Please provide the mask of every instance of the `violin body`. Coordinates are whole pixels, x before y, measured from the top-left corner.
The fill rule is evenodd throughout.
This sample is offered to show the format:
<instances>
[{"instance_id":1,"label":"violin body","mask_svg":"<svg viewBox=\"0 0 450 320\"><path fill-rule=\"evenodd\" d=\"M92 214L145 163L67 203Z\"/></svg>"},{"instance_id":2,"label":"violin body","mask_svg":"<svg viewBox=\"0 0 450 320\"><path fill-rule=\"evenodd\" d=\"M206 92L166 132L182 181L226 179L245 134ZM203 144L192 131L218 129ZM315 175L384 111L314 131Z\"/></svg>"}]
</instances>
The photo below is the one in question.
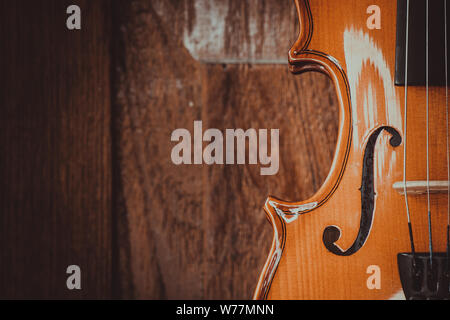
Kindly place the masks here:
<instances>
[{"instance_id":1,"label":"violin body","mask_svg":"<svg viewBox=\"0 0 450 320\"><path fill-rule=\"evenodd\" d=\"M381 29L368 29L367 24L367 9L375 2L363 0L295 0L300 22L299 37L289 53L290 70L296 74L313 71L326 73L334 83L339 105L339 131L334 159L328 177L314 196L304 201L291 202L269 197L264 208L274 231L272 247L256 288L254 299L393 299L404 298L397 260L397 254L411 251L404 195L393 185L403 181L403 169L405 163L407 181L427 181L427 130L429 135L428 152L429 181L448 181L447 148L446 87L439 86L429 87L429 129L427 129L425 86L409 86L408 93L407 131L405 128L405 87L394 85L396 56L397 0L376 0L381 12ZM429 230L427 193L408 195L416 252L429 252ZM448 197L446 191L431 194L430 199L433 249L437 252L446 252L447 205ZM404 162L405 141L407 141L406 161Z\"/></svg>"}]
</instances>

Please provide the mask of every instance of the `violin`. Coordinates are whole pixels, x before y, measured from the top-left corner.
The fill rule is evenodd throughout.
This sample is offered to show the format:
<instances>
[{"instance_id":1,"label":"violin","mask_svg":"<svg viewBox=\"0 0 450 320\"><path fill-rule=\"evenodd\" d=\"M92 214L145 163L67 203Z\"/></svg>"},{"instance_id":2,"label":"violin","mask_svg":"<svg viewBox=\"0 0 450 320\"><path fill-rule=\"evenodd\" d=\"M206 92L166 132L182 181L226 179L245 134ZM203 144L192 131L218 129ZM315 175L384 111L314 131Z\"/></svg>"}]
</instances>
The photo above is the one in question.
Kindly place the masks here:
<instances>
[{"instance_id":1,"label":"violin","mask_svg":"<svg viewBox=\"0 0 450 320\"><path fill-rule=\"evenodd\" d=\"M450 178L449 105L448 16L450 4L445 0L379 0L375 1L355 0L295 0L299 21L299 37L289 52L289 68L295 74L313 71L324 73L332 80L339 105L339 129L335 153L330 171L323 185L309 200L293 202L268 197L263 208L273 228L272 246L256 287L253 299L352 299L449 299L449 257L450 253L449 238L450 212L449 182Z\"/></svg>"}]
</instances>

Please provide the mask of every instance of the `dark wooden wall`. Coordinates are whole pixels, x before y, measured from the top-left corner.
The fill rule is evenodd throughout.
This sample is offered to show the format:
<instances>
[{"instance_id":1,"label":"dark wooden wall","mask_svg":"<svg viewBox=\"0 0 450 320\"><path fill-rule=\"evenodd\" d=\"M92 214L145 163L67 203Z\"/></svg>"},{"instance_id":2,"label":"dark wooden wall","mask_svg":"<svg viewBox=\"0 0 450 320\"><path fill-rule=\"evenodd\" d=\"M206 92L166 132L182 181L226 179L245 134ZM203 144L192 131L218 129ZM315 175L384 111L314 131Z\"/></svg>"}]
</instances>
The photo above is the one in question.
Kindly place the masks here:
<instances>
[{"instance_id":1,"label":"dark wooden wall","mask_svg":"<svg viewBox=\"0 0 450 320\"><path fill-rule=\"evenodd\" d=\"M109 297L111 290L111 244L112 240L111 193L112 185L111 166L111 104L110 3L106 1L76 1L85 9L84 22L85 32L69 32L66 27L66 8L73 2L64 0L49 1L1 0L0 5L0 68L1 72L0 119L0 298L96 298ZM73 264L80 265L84 279L82 291L71 292L66 289L66 268Z\"/></svg>"},{"instance_id":2,"label":"dark wooden wall","mask_svg":"<svg viewBox=\"0 0 450 320\"><path fill-rule=\"evenodd\" d=\"M296 35L296 12L290 0L211 1L208 7L203 0L165 1L14 1L0 0L1 69L3 73L0 118L0 297L5 298L245 299L250 298L271 243L272 231L261 208L269 193L291 201L311 196L325 178L331 163L336 138L338 113L333 90L328 79L320 74L292 75L280 63ZM276 176L260 176L258 166L175 166L171 160L171 132L180 127L192 131L194 120L202 120L204 128L280 129L280 170ZM203 18L209 11L224 19L224 34L217 38L217 47L196 41L208 36ZM65 8L74 2L83 9L83 30L69 32L65 27ZM81 265L83 291L67 291L65 268L71 264Z\"/></svg>"}]
</instances>

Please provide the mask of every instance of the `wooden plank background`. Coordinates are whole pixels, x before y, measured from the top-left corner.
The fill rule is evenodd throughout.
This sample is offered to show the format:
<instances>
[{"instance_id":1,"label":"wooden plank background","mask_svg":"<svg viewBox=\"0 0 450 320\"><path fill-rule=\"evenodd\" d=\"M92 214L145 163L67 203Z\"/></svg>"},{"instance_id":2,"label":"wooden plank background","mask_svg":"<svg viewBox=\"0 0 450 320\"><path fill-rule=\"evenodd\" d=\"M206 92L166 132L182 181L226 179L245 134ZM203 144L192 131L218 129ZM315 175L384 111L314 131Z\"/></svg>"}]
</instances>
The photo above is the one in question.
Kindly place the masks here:
<instances>
[{"instance_id":1,"label":"wooden plank background","mask_svg":"<svg viewBox=\"0 0 450 320\"><path fill-rule=\"evenodd\" d=\"M0 197L1 222L0 229L0 297L167 299L250 299L271 244L272 231L261 208L269 193L290 201L309 197L320 185L329 170L336 140L338 113L333 89L327 77L317 73L294 76L280 63L287 60L286 53L296 36L297 29L295 7L291 1L260 0L100 1L43 1L39 3L1 0L0 38L3 44L1 66L9 81L2 87L0 119L0 179L2 186ZM194 120L202 120L204 128L280 129L280 170L276 176L259 176L259 166L175 166L170 159L172 130L185 127L192 132ZM70 293L65 287L65 267L77 263L83 270L83 291ZM77 3L83 11L83 29L77 33L65 30L65 7Z\"/></svg>"},{"instance_id":2,"label":"wooden plank background","mask_svg":"<svg viewBox=\"0 0 450 320\"><path fill-rule=\"evenodd\" d=\"M64 0L52 1L1 0L0 5L0 33L1 51L0 68L2 76L0 107L0 298L102 298L111 296L111 252L112 246L111 191L112 187L111 168L110 74L111 4L107 1L77 1L85 11L83 32L69 32L66 27L66 8L73 2ZM68 291L66 285L66 268L73 264L79 265L82 271L83 291Z\"/></svg>"}]
</instances>

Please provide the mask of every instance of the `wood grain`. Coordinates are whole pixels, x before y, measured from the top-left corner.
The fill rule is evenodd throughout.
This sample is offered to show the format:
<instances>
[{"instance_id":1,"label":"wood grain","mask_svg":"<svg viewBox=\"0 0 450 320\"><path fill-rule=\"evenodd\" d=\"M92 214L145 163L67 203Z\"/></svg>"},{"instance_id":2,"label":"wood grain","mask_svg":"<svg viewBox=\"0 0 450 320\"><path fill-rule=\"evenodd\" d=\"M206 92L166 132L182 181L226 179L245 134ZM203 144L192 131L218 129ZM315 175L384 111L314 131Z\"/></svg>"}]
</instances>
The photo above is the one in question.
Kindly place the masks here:
<instances>
[{"instance_id":1,"label":"wood grain","mask_svg":"<svg viewBox=\"0 0 450 320\"><path fill-rule=\"evenodd\" d=\"M120 35L123 51L118 58L120 65L117 75L117 93L115 107L115 134L118 138L117 163L121 200L118 220L120 256L120 288L122 297L135 298L245 299L250 297L270 243L271 230L264 218L262 207L267 194L276 193L291 199L311 195L321 184L328 170L333 153L337 126L337 113L335 97L327 78L319 74L293 77L284 66L226 65L202 64L194 60L182 43L183 28L178 27L185 25L186 7L166 1L167 11L157 10L155 2L132 1L119 8L123 18L120 25ZM204 128L256 128L279 128L281 133L280 168L278 175L271 177L260 177L258 166L175 166L169 157L174 144L169 141L172 131L179 128L186 128L192 132L194 120L202 120ZM248 18L244 16L232 22L229 28L234 28ZM168 23L164 23L164 14L173 16ZM230 1L230 10L236 7L236 2Z\"/></svg>"},{"instance_id":2,"label":"wood grain","mask_svg":"<svg viewBox=\"0 0 450 320\"><path fill-rule=\"evenodd\" d=\"M276 239L283 239L283 244L274 243L254 298L283 299L382 299L399 298L403 293L397 266L397 253L411 252L409 239L405 199L393 189L393 183L403 181L403 168L406 164L406 181L427 180L427 130L429 134L429 180L447 181L447 154L445 146L448 124L445 115L445 87L429 87L429 120L427 125L425 87L408 87L408 114L404 114L405 88L394 86L396 35L396 1L377 1L383 14L381 30L369 30L366 26L366 10L373 2L364 0L333 1L317 0L296 0L303 26L300 37L289 53L293 71L321 70L333 79L339 101L340 119L340 131L335 159L326 182L312 197L288 202L269 197L274 206L265 206L276 232ZM416 252L429 252L428 215L428 203L426 195L408 197ZM431 212L433 247L434 252L446 252L447 193L430 195L429 207ZM356 242L361 225L362 207L361 186L368 181L374 188L374 209L364 215L373 215L368 238ZM383 132L376 142L374 159L367 160L366 165L373 165L373 174L364 175L362 169L365 153L368 149L368 141L372 134L387 126L396 130L401 137L402 143L396 146L390 142L391 135ZM325 230L332 226L340 231L334 242L342 253L359 242L363 246L356 252L339 255L328 250L324 244ZM278 213L310 203L318 204L313 209L304 211L294 219L287 221ZM369 267L375 265L381 269L380 287L374 290L367 285ZM408 145L405 162L403 151ZM309 28L308 16L314 28ZM281 260L277 260L281 253L277 248L282 248ZM403 127L406 116L408 127Z\"/></svg>"},{"instance_id":3,"label":"wood grain","mask_svg":"<svg viewBox=\"0 0 450 320\"><path fill-rule=\"evenodd\" d=\"M66 27L66 8L74 1L0 1L0 37L2 45L0 64L3 79L0 97L0 185L0 297L9 299L18 298L106 298L111 296L111 173L110 102L110 3L106 1L76 1L84 10L82 31L68 31ZM80 265L82 272L82 291L69 291L66 286L66 268L73 264Z\"/></svg>"},{"instance_id":4,"label":"wood grain","mask_svg":"<svg viewBox=\"0 0 450 320\"><path fill-rule=\"evenodd\" d=\"M185 12L184 24L182 36L183 44L197 61L208 63L241 63L264 64L270 63L281 64L287 64L286 53L290 46L294 42L298 28L294 1L280 1L254 0L240 1L198 0L183 2L188 8ZM170 16L159 8L165 1L157 1L154 6L161 10L163 20L169 23Z\"/></svg>"},{"instance_id":5,"label":"wood grain","mask_svg":"<svg viewBox=\"0 0 450 320\"><path fill-rule=\"evenodd\" d=\"M0 38L2 45L0 64L3 76L0 100L0 298L61 298L188 299L250 299L270 246L272 232L262 208L267 194L277 194L291 200L310 196L322 184L331 163L336 140L338 113L336 98L330 81L322 74L290 75L287 66L261 63L287 61L287 52L296 37L298 25L293 1L186 0L78 1L50 0L36 2L0 0ZM280 171L275 177L261 177L258 166L175 166L170 159L172 131L178 128L193 130L193 120L202 120L205 128L280 129ZM80 265L82 272L82 292L66 290L66 267L72 264ZM75 3L82 8L82 31L66 30L66 7ZM222 22L216 42L209 32L208 17L211 23ZM259 64L212 64L204 61L252 61ZM213 16L218 7L222 14Z\"/></svg>"}]
</instances>

